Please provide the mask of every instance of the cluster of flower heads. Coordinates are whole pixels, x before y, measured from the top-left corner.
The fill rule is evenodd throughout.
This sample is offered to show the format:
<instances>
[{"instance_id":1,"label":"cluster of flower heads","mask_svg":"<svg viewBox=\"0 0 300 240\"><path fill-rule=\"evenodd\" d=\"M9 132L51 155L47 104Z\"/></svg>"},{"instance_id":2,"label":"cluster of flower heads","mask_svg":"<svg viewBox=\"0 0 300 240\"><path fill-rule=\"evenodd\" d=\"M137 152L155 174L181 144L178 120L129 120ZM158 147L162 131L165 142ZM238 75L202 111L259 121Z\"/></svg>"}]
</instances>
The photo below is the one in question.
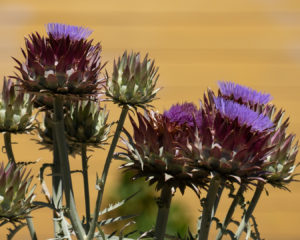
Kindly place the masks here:
<instances>
[{"instance_id":1,"label":"cluster of flower heads","mask_svg":"<svg viewBox=\"0 0 300 240\"><path fill-rule=\"evenodd\" d=\"M144 117L138 114L139 125L131 118L134 134L133 139L123 140L127 147L126 152L121 154L128 162L122 166L128 169L132 169L136 172L136 176L146 176L152 183L157 182L160 189L163 184L170 184L173 188L193 185L192 186L202 187L206 185L208 176L217 174L227 181L247 184L253 180L257 180L270 183L274 186L285 188L285 184L293 180L293 172L296 166L295 161L298 150L298 144L293 143L295 135L286 135L286 129L288 125L288 119L282 124L283 113L282 109L275 114L276 108L268 102L272 99L269 94L264 94L243 86L228 82L221 82L218 97L209 89L198 109L193 103L176 104L162 114L151 112L147 113Z\"/></svg>"}]
</instances>

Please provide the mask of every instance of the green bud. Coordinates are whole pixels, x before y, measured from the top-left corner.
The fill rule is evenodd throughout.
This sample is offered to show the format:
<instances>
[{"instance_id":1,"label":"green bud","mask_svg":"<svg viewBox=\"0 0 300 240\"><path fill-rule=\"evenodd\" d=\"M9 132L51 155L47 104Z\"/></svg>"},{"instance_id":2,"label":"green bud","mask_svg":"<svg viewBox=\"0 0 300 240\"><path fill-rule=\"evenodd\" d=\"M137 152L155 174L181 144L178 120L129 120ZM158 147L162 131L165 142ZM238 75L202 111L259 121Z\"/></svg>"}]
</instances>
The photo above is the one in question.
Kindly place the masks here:
<instances>
[{"instance_id":1,"label":"green bud","mask_svg":"<svg viewBox=\"0 0 300 240\"><path fill-rule=\"evenodd\" d=\"M34 208L32 202L35 196L33 192L36 186L35 185L29 190L30 186L33 176L29 177L29 173L24 177L25 173L25 169L22 167L17 167L12 163L8 163L5 168L3 162L0 167L0 221L5 221L14 222L19 221L27 217Z\"/></svg>"},{"instance_id":2,"label":"green bud","mask_svg":"<svg viewBox=\"0 0 300 240\"><path fill-rule=\"evenodd\" d=\"M111 79L107 77L106 90L106 95L110 98L116 103L120 105L128 105L134 107L140 107L144 108L149 105L149 103L153 101L157 93L160 89L155 89L156 83L158 79L159 75L157 75L158 68L154 66L154 61L149 60L147 54L142 62L140 60L140 53L132 53L128 56L126 50L122 57L118 59L117 64L115 61L114 64L113 73Z\"/></svg>"},{"instance_id":3,"label":"green bud","mask_svg":"<svg viewBox=\"0 0 300 240\"><path fill-rule=\"evenodd\" d=\"M81 101L72 105L70 109L66 114L65 119L65 127L67 139L70 145L77 145L85 144L89 146L100 147L107 141L111 125L112 124L107 124L108 114L105 108L101 109L97 102L89 101Z\"/></svg>"},{"instance_id":4,"label":"green bud","mask_svg":"<svg viewBox=\"0 0 300 240\"><path fill-rule=\"evenodd\" d=\"M31 131L34 127L34 118L32 115L33 104L32 97L28 94L21 92L17 90L15 85L9 78L7 81L4 77L3 89L2 90L2 95L0 99L0 132L22 133Z\"/></svg>"}]
</instances>

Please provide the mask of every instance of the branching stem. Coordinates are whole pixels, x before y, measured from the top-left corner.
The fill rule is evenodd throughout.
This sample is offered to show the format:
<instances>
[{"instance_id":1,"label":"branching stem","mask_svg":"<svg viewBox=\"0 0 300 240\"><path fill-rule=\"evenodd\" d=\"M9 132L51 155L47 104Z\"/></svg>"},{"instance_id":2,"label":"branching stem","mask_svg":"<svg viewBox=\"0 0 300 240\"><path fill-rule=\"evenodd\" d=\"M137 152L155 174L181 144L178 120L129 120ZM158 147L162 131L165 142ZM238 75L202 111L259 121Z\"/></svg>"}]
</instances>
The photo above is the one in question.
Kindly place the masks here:
<instances>
[{"instance_id":1,"label":"branching stem","mask_svg":"<svg viewBox=\"0 0 300 240\"><path fill-rule=\"evenodd\" d=\"M243 217L243 218L235 235L235 239L237 239L238 240L241 236L245 228L248 223L249 220L252 215L254 210L261 195L263 191L264 187L264 183L260 182L259 182L256 188L255 192L247 210Z\"/></svg>"},{"instance_id":2,"label":"branching stem","mask_svg":"<svg viewBox=\"0 0 300 240\"><path fill-rule=\"evenodd\" d=\"M64 120L63 103L63 98L59 96L55 96L54 105L54 133L56 136L57 147L59 160L60 164L64 190L66 199L66 205L69 212L71 222L76 235L79 240L84 240L86 236L82 225L77 212L74 198L73 193L72 182L71 178L69 161L68 156L68 151L66 142L65 137Z\"/></svg>"}]
</instances>

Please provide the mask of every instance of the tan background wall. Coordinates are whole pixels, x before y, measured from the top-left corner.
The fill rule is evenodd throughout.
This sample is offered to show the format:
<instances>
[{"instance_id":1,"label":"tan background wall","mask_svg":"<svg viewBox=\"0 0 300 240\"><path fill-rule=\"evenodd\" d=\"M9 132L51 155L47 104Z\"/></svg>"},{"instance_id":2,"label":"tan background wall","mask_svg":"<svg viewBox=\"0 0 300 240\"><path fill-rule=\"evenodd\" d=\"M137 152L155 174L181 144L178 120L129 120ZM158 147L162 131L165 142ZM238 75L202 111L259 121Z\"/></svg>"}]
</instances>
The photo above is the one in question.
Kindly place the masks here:
<instances>
[{"instance_id":1,"label":"tan background wall","mask_svg":"<svg viewBox=\"0 0 300 240\"><path fill-rule=\"evenodd\" d=\"M160 67L160 76L159 86L165 87L159 94L160 99L153 103L161 112L175 102L190 101L197 103L208 86L216 90L216 80L232 80L272 94L277 105L286 109L287 115L291 117L290 131L300 135L300 17L300 2L296 0L209 1L189 0L184 1L174 0L155 1L131 0L115 0L107 1L95 0L77 1L0 0L0 77L12 74L14 64L10 56L20 57L20 47L24 45L23 37L34 31L45 33L44 24L51 22L57 22L87 26L94 30L92 37L103 43L103 59L110 62L125 50L140 51L143 55L148 51ZM293 240L300 239L300 184L291 184L292 193L270 189L270 197L263 196L256 210L256 215L264 238L274 240ZM51 161L51 154L47 151L38 151L38 146L31 140L32 135L12 138L19 143L15 147L17 161L31 161L42 157L41 163ZM40 239L50 238L52 233L52 224L49 220L51 213L46 210L39 210L33 216ZM97 150L93 155L90 165L91 184L95 182L95 172L101 173L105 155L103 151ZM178 194L177 198L182 199L188 206L187 210L195 220L199 204L189 191L183 198ZM80 176L74 176L79 199L78 204L83 203L81 180ZM119 174L117 170L118 162L112 166L113 172L109 178L108 192ZM25 228L16 239L30 239ZM79 159L72 159L72 167L75 169L81 165ZM111 110L111 120L117 120L118 111ZM5 233L0 229L0 239L5 239ZM225 208L221 205L219 214L224 214ZM4 154L0 153L1 159L7 159ZM95 199L95 190L91 198ZM0 137L0 145L4 144ZM109 63L107 70L111 69Z\"/></svg>"}]
</instances>

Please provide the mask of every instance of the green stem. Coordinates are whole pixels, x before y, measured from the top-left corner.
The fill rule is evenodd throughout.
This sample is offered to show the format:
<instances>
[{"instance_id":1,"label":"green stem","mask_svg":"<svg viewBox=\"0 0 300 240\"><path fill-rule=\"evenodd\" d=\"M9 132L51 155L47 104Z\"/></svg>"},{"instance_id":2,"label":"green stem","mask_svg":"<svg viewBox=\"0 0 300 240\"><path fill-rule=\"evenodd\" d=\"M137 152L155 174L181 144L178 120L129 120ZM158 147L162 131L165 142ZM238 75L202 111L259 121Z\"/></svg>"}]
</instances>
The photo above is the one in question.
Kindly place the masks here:
<instances>
[{"instance_id":1,"label":"green stem","mask_svg":"<svg viewBox=\"0 0 300 240\"><path fill-rule=\"evenodd\" d=\"M37 240L37 236L34 228L33 222L31 217L30 217L26 218L27 225L30 233L30 235L32 240Z\"/></svg>"},{"instance_id":2,"label":"green stem","mask_svg":"<svg viewBox=\"0 0 300 240\"><path fill-rule=\"evenodd\" d=\"M9 161L15 164L16 163L15 160L11 144L11 133L7 132L5 132L4 135L5 148L7 156Z\"/></svg>"},{"instance_id":3,"label":"green stem","mask_svg":"<svg viewBox=\"0 0 300 240\"><path fill-rule=\"evenodd\" d=\"M227 228L227 227L231 220L234 213L235 209L239 202L245 190L245 187L242 185L241 185L232 202L226 216L224 221L222 225L222 228L220 229L216 238L216 240L221 240Z\"/></svg>"},{"instance_id":4,"label":"green stem","mask_svg":"<svg viewBox=\"0 0 300 240\"><path fill-rule=\"evenodd\" d=\"M62 209L62 205L63 191L61 175L59 158L56 138L55 139L55 134L53 134L54 142L53 151L53 155L52 176L52 197L54 205L56 209ZM54 221L54 227L55 237L59 237L59 234L62 230L59 223L55 219ZM56 210L53 210L53 218L56 219L58 218L58 214L57 214Z\"/></svg>"},{"instance_id":5,"label":"green stem","mask_svg":"<svg viewBox=\"0 0 300 240\"><path fill-rule=\"evenodd\" d=\"M214 204L211 217L213 218L215 216L220 200L222 194L224 189L224 185L222 184L219 188L217 194Z\"/></svg>"},{"instance_id":6,"label":"green stem","mask_svg":"<svg viewBox=\"0 0 300 240\"><path fill-rule=\"evenodd\" d=\"M155 240L162 240L164 239L166 230L169 212L170 207L171 203L172 195L171 187L167 185L165 185L162 189L161 191L161 195L159 199L158 205L159 209L158 208L158 213L156 221L155 232L154 231Z\"/></svg>"},{"instance_id":7,"label":"green stem","mask_svg":"<svg viewBox=\"0 0 300 240\"><path fill-rule=\"evenodd\" d=\"M212 216L212 212L215 202L221 181L218 176L216 176L211 179L210 185L204 205L203 210L201 221L200 229L198 231L198 240L206 240L208 239L209 231L211 223Z\"/></svg>"},{"instance_id":8,"label":"green stem","mask_svg":"<svg viewBox=\"0 0 300 240\"><path fill-rule=\"evenodd\" d=\"M256 188L255 192L247 210L243 217L242 221L241 222L235 235L235 239L238 240L243 232L249 220L252 215L254 210L261 195L263 191L264 187L264 183L260 182L259 182Z\"/></svg>"},{"instance_id":9,"label":"green stem","mask_svg":"<svg viewBox=\"0 0 300 240\"><path fill-rule=\"evenodd\" d=\"M86 232L88 232L90 227L90 222L91 218L90 213L90 201L88 176L88 166L87 164L88 160L86 150L87 152L87 148L85 144L82 144L82 153L81 151L82 159L82 169L84 185L85 202L86 210L86 224L85 228Z\"/></svg>"},{"instance_id":10,"label":"green stem","mask_svg":"<svg viewBox=\"0 0 300 240\"><path fill-rule=\"evenodd\" d=\"M54 102L54 131L57 147L62 176L65 195L66 201L66 206L69 212L70 219L74 230L78 239L80 240L84 240L86 236L77 212L74 198L72 189L72 182L71 178L69 161L68 156L68 151L66 142L65 138L64 119L63 104L63 100L60 96L56 96Z\"/></svg>"},{"instance_id":11,"label":"green stem","mask_svg":"<svg viewBox=\"0 0 300 240\"><path fill-rule=\"evenodd\" d=\"M94 216L91 223L87 238L89 240L93 239L94 234L96 227L99 213L103 197L104 189L109 169L113 156L116 147L126 118L128 112L128 108L127 106L123 106L116 130L108 153L103 171L101 179L101 188L98 192L96 204L94 214Z\"/></svg>"}]
</instances>

